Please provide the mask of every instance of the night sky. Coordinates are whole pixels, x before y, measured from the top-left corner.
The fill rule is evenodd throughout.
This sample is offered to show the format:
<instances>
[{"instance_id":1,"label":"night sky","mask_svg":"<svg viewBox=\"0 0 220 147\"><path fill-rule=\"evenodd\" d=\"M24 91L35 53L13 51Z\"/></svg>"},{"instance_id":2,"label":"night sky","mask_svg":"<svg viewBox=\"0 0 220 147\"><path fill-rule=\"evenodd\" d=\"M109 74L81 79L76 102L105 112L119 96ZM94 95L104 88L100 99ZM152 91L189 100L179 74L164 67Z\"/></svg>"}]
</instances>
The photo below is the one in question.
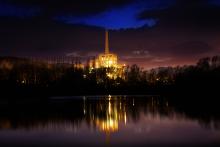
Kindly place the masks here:
<instances>
[{"instance_id":1,"label":"night sky","mask_svg":"<svg viewBox=\"0 0 220 147\"><path fill-rule=\"evenodd\" d=\"M218 55L220 51L220 0L71 0L0 0L0 55L15 56L43 57L52 56L92 56L104 51L104 29L110 29L110 51L118 54L121 62L128 64L137 64L147 68L162 66L168 66L190 64L195 63L199 58L207 56Z\"/></svg>"}]
</instances>

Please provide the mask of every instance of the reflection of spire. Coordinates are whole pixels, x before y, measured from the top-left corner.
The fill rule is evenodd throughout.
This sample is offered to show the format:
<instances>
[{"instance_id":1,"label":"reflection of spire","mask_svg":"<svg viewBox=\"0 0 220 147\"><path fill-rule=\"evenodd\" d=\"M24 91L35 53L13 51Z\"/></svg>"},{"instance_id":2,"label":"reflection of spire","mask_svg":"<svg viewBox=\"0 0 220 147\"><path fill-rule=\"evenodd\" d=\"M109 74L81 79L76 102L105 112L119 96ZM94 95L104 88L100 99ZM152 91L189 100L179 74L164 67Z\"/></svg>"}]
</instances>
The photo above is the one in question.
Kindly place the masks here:
<instances>
[{"instance_id":1,"label":"reflection of spire","mask_svg":"<svg viewBox=\"0 0 220 147\"><path fill-rule=\"evenodd\" d=\"M109 96L108 99L108 103L107 107L105 111L106 113L106 117L103 121L103 119L97 119L97 124L100 128L100 130L106 132L106 134L113 132L119 131L118 130L118 122L119 124L118 115L119 115L116 105L117 107L117 101L114 105L111 100Z\"/></svg>"},{"instance_id":2,"label":"reflection of spire","mask_svg":"<svg viewBox=\"0 0 220 147\"><path fill-rule=\"evenodd\" d=\"M105 54L109 54L109 41L108 30L106 30L105 33Z\"/></svg>"},{"instance_id":3,"label":"reflection of spire","mask_svg":"<svg viewBox=\"0 0 220 147\"><path fill-rule=\"evenodd\" d=\"M108 135L110 135L110 133L117 132L119 128L119 122L124 122L125 126L127 122L127 119L125 105L122 105L121 100L116 100L110 96L109 96L107 98L106 96L107 103L106 104L102 104L101 103L100 108L98 108L101 112L105 112L105 117L101 117L97 116L96 120L96 124L99 128L101 132L102 131L106 133ZM103 108L102 110L101 107L103 105L104 110ZM122 106L118 105L121 104ZM120 108L123 107L124 109Z\"/></svg>"}]
</instances>

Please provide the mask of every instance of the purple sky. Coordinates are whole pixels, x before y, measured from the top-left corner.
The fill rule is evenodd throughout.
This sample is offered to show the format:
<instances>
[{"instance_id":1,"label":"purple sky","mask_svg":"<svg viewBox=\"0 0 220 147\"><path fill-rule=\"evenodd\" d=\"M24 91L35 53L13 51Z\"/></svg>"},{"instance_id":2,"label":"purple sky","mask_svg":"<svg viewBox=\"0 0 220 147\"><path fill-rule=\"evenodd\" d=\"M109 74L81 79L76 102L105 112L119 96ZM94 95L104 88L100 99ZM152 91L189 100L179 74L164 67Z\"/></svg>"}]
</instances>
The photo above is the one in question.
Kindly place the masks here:
<instances>
[{"instance_id":1,"label":"purple sky","mask_svg":"<svg viewBox=\"0 0 220 147\"><path fill-rule=\"evenodd\" d=\"M125 0L114 0L98 1L82 0L78 1L56 0L0 0L0 55L19 56L57 56L74 55L85 56L96 55L104 50L104 31L106 28L110 30L110 51L118 54L121 62L128 64L138 64L146 68L162 66L182 65L194 63L200 58L206 56L218 55L220 51L219 47L220 19L220 0Z\"/></svg>"}]
</instances>

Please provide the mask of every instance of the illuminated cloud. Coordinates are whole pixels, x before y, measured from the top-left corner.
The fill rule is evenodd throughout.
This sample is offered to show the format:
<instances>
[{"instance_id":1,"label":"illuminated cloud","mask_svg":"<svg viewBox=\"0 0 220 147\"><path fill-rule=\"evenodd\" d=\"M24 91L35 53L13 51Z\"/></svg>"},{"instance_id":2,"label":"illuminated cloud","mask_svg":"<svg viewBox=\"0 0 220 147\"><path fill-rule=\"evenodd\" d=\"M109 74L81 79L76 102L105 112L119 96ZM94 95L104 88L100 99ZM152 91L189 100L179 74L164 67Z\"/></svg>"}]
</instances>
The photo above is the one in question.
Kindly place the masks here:
<instances>
[{"instance_id":1,"label":"illuminated cloud","mask_svg":"<svg viewBox=\"0 0 220 147\"><path fill-rule=\"evenodd\" d=\"M145 62L147 62L145 61L159 63L166 62L172 60L172 58L170 57L160 57L152 54L147 50L135 50L130 54L121 56L121 59L125 61L134 60L134 61Z\"/></svg>"},{"instance_id":2,"label":"illuminated cloud","mask_svg":"<svg viewBox=\"0 0 220 147\"><path fill-rule=\"evenodd\" d=\"M150 54L148 50L135 50L131 51L128 55L124 55L123 54L122 59L126 60L135 59L149 59L153 57L154 56Z\"/></svg>"},{"instance_id":3,"label":"illuminated cloud","mask_svg":"<svg viewBox=\"0 0 220 147\"><path fill-rule=\"evenodd\" d=\"M162 57L157 57L153 59L152 58L152 62L161 63L169 61L173 60L172 59L171 57L167 57L161 58Z\"/></svg>"},{"instance_id":4,"label":"illuminated cloud","mask_svg":"<svg viewBox=\"0 0 220 147\"><path fill-rule=\"evenodd\" d=\"M137 9L135 9L132 7L125 7L127 8L113 10L109 10L102 13L98 14L94 16L86 17L64 16L58 18L60 19L66 23L73 24L83 24L85 25L96 26L111 29L118 29L125 28L123 29L130 28L136 28L144 26L152 27L152 26L156 25L157 21L156 19L150 18L144 20L140 20L136 19L136 14L138 13Z\"/></svg>"},{"instance_id":5,"label":"illuminated cloud","mask_svg":"<svg viewBox=\"0 0 220 147\"><path fill-rule=\"evenodd\" d=\"M73 51L75 52L70 52L65 54L65 56L70 57L94 57L98 55L99 53L100 55L100 52L90 51L85 51L87 52L83 51L85 52L81 51Z\"/></svg>"},{"instance_id":6,"label":"illuminated cloud","mask_svg":"<svg viewBox=\"0 0 220 147\"><path fill-rule=\"evenodd\" d=\"M139 0L135 2L137 3L131 3L122 7L114 8L109 9L105 11L92 16L78 17L70 15L71 16L59 16L55 17L55 19L70 24L81 24L85 25L96 26L111 29L120 29L137 28L145 26L148 27L152 27L156 25L159 19L150 17L144 19L140 19L138 18L138 14L142 12L142 11L164 9L168 7L172 3L168 3L169 1L165 3L160 0L152 1L146 0L148 1Z\"/></svg>"}]
</instances>

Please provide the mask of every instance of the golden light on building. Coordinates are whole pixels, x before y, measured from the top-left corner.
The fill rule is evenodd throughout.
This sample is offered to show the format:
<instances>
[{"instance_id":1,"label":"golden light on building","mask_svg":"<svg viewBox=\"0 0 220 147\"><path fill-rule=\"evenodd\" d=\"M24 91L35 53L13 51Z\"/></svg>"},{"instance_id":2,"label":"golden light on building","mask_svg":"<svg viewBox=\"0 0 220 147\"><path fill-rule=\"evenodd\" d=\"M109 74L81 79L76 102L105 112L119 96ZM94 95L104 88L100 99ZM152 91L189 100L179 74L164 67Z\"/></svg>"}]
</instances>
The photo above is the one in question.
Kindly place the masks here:
<instances>
[{"instance_id":1,"label":"golden light on building","mask_svg":"<svg viewBox=\"0 0 220 147\"><path fill-rule=\"evenodd\" d=\"M94 68L102 68L100 67L108 68L112 67L117 68L118 66L118 58L116 54L110 53L109 48L109 39L108 30L106 30L105 33L105 52L101 54L99 54L95 61L95 63L96 67Z\"/></svg>"},{"instance_id":2,"label":"golden light on building","mask_svg":"<svg viewBox=\"0 0 220 147\"><path fill-rule=\"evenodd\" d=\"M127 65L123 64L122 65L118 63L118 56L116 54L112 53L110 53L109 44L109 34L107 29L105 32L105 52L98 55L95 59L90 61L89 64L90 69L107 68L111 68L115 70L108 71L106 74L111 79L116 79L118 77L123 77L123 73L124 67Z\"/></svg>"}]
</instances>

